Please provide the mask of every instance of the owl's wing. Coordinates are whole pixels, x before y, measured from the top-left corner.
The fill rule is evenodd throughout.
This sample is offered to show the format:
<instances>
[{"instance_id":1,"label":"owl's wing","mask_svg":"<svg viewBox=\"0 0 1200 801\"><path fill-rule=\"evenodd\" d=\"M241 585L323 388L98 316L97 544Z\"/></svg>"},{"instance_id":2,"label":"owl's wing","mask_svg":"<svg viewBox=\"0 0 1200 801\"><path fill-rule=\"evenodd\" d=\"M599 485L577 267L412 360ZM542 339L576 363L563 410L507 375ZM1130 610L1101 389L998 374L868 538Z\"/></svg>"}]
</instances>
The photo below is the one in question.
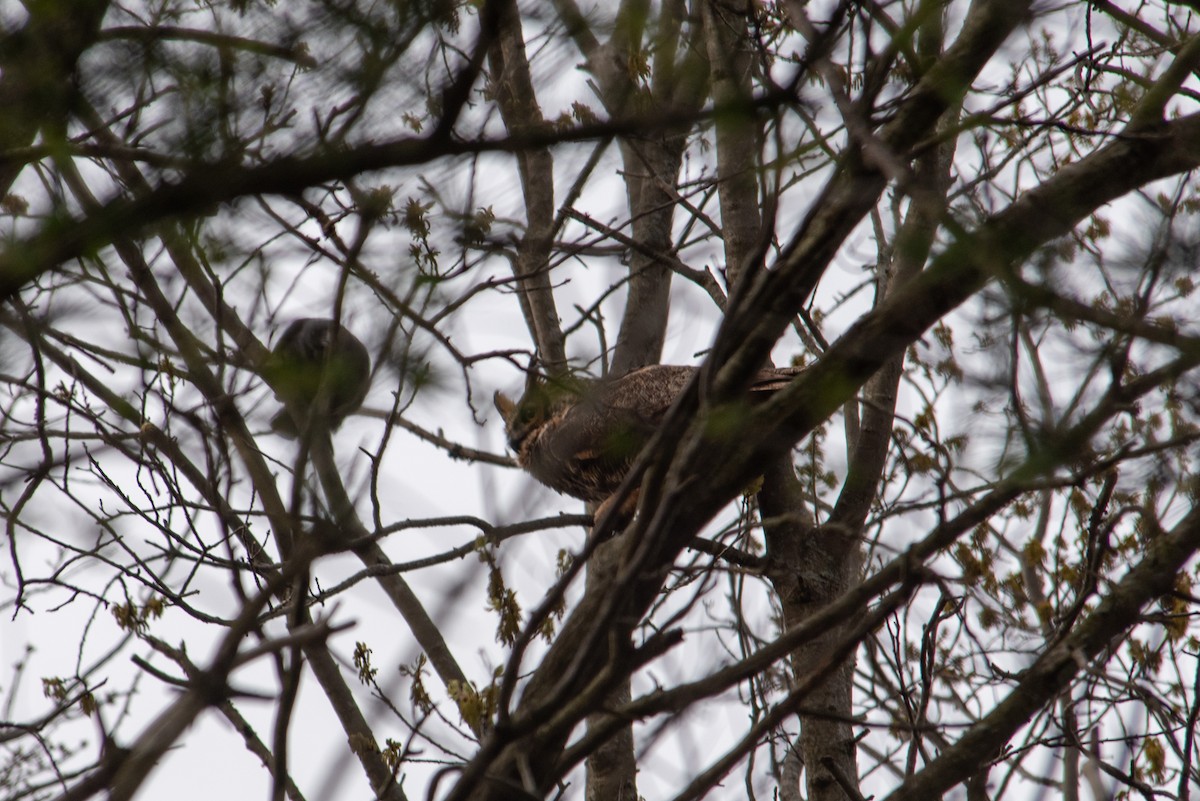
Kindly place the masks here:
<instances>
[{"instance_id":1,"label":"owl's wing","mask_svg":"<svg viewBox=\"0 0 1200 801\"><path fill-rule=\"evenodd\" d=\"M638 453L654 432L661 410L634 404L628 395L616 400L608 392L598 392L586 396L553 419L539 442L539 454L531 469L543 482L560 491L591 501L603 501L618 487Z\"/></svg>"},{"instance_id":2,"label":"owl's wing","mask_svg":"<svg viewBox=\"0 0 1200 801\"><path fill-rule=\"evenodd\" d=\"M575 456L624 470L649 440L661 423L664 416L696 371L692 366L651 365L631 372L614 380L601 382L590 396L583 399L574 409L587 436L581 438Z\"/></svg>"}]
</instances>

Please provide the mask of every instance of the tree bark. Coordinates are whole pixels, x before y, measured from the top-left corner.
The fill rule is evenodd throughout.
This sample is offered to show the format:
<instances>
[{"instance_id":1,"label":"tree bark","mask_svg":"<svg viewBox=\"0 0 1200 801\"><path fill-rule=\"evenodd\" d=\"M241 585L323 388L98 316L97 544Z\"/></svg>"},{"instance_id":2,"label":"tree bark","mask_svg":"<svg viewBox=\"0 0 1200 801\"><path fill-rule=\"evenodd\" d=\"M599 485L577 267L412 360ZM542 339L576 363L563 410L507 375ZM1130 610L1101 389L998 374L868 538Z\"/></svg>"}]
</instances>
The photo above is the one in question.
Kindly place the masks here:
<instances>
[{"instance_id":1,"label":"tree bark","mask_svg":"<svg viewBox=\"0 0 1200 801\"><path fill-rule=\"evenodd\" d=\"M526 212L526 229L517 250L514 272L521 279L519 296L524 314L537 346L539 360L549 373L564 373L567 368L565 345L554 298L549 267L555 206L553 157L547 147L520 149L515 155L521 180ZM499 6L499 34L489 51L490 79L505 126L512 134L522 134L546 125L534 89L515 0L495 0Z\"/></svg>"},{"instance_id":2,"label":"tree bark","mask_svg":"<svg viewBox=\"0 0 1200 801\"><path fill-rule=\"evenodd\" d=\"M586 759L586 801L637 801L635 744L631 723L622 726ZM603 593L606 587L611 586L612 580L619 567L623 544L618 538L599 545L588 563L585 584L585 593ZM627 676L605 699L604 706L606 710L616 709L628 703L631 697L631 683ZM605 717L603 713L596 713L588 717L589 731Z\"/></svg>"}]
</instances>

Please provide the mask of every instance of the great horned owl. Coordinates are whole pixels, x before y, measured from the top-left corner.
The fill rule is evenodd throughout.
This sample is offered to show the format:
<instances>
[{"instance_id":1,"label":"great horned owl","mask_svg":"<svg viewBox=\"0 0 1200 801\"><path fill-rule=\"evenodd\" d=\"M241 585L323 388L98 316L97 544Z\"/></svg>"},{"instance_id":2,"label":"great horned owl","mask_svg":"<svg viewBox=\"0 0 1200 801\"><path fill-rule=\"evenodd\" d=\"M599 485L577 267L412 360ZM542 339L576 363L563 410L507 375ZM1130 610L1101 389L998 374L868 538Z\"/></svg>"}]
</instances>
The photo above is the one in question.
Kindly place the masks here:
<instances>
[{"instance_id":1,"label":"great horned owl","mask_svg":"<svg viewBox=\"0 0 1200 801\"><path fill-rule=\"evenodd\" d=\"M616 491L643 446L648 442L677 396L682 392L698 368L688 366L654 365L637 369L619 377L597 381L565 378L528 382L524 396L516 403L497 391L493 402L505 421L507 437L520 465L539 481L557 491L590 502L604 502ZM801 371L799 367L760 370L750 388L750 396L773 392L786 384Z\"/></svg>"},{"instance_id":2,"label":"great horned owl","mask_svg":"<svg viewBox=\"0 0 1200 801\"><path fill-rule=\"evenodd\" d=\"M303 318L292 322L280 337L263 367L263 374L274 389L277 399L293 405L293 409L306 415L320 414L325 426L332 430L361 405L370 386L370 357L365 346L345 328L328 319ZM286 406L271 421L272 430L288 438L295 438L307 420L296 420ZM314 408L320 400L322 409Z\"/></svg>"}]
</instances>

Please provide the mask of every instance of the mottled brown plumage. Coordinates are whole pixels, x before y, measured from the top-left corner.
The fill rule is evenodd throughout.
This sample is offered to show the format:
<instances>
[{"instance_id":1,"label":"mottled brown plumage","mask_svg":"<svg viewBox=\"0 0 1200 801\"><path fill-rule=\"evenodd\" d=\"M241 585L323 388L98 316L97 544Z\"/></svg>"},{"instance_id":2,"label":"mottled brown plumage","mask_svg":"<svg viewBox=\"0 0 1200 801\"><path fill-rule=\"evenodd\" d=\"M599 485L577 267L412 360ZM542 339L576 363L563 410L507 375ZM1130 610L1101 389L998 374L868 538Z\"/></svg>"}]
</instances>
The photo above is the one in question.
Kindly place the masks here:
<instances>
[{"instance_id":1,"label":"mottled brown plumage","mask_svg":"<svg viewBox=\"0 0 1200 801\"><path fill-rule=\"evenodd\" d=\"M669 407L686 386L698 368L686 366L654 365L632 371L618 378L592 381L569 378L530 382L521 400L515 403L499 392L495 396L495 404L505 421L508 438L519 464L539 481L557 491L590 502L603 502L617 489L638 454L660 424ZM750 388L751 396L777 391L801 371L797 368L761 370Z\"/></svg>"}]
</instances>

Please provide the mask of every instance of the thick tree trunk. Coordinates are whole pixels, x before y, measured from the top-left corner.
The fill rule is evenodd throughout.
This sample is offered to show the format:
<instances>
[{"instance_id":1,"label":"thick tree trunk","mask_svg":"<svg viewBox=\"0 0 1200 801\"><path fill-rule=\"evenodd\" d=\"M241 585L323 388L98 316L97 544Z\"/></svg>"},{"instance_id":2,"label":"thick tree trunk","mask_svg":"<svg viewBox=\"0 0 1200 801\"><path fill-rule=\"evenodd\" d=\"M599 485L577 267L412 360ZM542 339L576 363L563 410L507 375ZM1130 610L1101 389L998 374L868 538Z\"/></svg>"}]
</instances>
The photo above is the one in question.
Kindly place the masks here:
<instances>
[{"instance_id":1,"label":"thick tree trunk","mask_svg":"<svg viewBox=\"0 0 1200 801\"><path fill-rule=\"evenodd\" d=\"M850 469L827 523L816 529L805 523L805 515L795 515L804 500L790 483L795 478L779 464L767 477L760 499L765 519L791 514L784 522L766 526L773 567L773 581L779 594L785 626L793 627L860 582L862 567L861 532L875 498L889 447L904 356L898 354L881 367L864 388L860 424L847 431ZM805 701L801 713L800 755L806 768L808 801L838 801L859 796L853 713L853 658L835 667L815 692ZM929 254L945 204L954 145L951 137L947 144L926 153L914 162L910 202L905 219L896 235L890 263L881 267L877 291L877 304L919 274ZM792 665L797 680L823 668L826 653L847 634L852 620L793 655ZM916 45L925 69L941 53L943 38L940 14L934 13L924 20Z\"/></svg>"},{"instance_id":2,"label":"thick tree trunk","mask_svg":"<svg viewBox=\"0 0 1200 801\"><path fill-rule=\"evenodd\" d=\"M797 626L857 583L861 573L861 550L857 532L814 527L804 507L804 494L789 460L780 460L767 473L759 496L771 566L770 580L779 598L785 629ZM837 666L803 703L800 713L801 732L799 748L807 782L806 798L812 801L843 801L849 795L842 782L857 790L857 767L854 734L852 726L854 659L849 659ZM855 621L847 621L811 642L791 657L793 676L799 681L822 666L825 654L844 637ZM800 788L787 786L780 791L785 798L797 798Z\"/></svg>"},{"instance_id":3,"label":"thick tree trunk","mask_svg":"<svg viewBox=\"0 0 1200 801\"><path fill-rule=\"evenodd\" d=\"M619 143L624 167L633 241L639 246L629 251L629 284L624 313L611 360L611 374L618 375L660 361L670 306L671 271L658 256L673 254L673 227L677 197L674 192L687 139L682 135L661 135L647 138L623 138ZM590 801L637 801L636 767L632 723L602 743L587 760L586 798ZM673 72L663 68L663 62L672 62L689 49L676 39L683 3L671 0L660 9L654 85L646 101L666 109L678 105L684 114L699 107L704 95L699 91L685 92ZM607 65L598 71L604 101L610 113L622 111L640 92L628 71L632 52L642 46L629 27L620 26L602 54L588 54L594 66ZM589 561L586 587L589 594L598 586L609 583L625 544L617 540L601 545ZM631 698L631 679L627 675L606 699L606 706L614 707ZM633 7L625 7L629 20L636 18Z\"/></svg>"},{"instance_id":4,"label":"thick tree trunk","mask_svg":"<svg viewBox=\"0 0 1200 801\"><path fill-rule=\"evenodd\" d=\"M850 588L861 574L858 539L815 529L789 455L775 461L764 470L764 483L759 498L772 568L770 576L781 603L786 629L797 625ZM722 227L725 241L726 274L733 289L761 269L764 241L756 166L759 147L758 122L753 115L726 114L717 119L716 128ZM851 726L853 661L842 664L805 702L806 714L801 715L800 757L807 768L808 799L842 799L844 791L835 776L857 793L857 776L853 732ZM728 107L750 97L752 58L748 26L748 3L704 3L708 51L711 62L714 103ZM804 677L844 632L836 628L792 657L794 675ZM795 786L780 787L782 799L800 798L800 787L792 775Z\"/></svg>"},{"instance_id":5,"label":"thick tree trunk","mask_svg":"<svg viewBox=\"0 0 1200 801\"><path fill-rule=\"evenodd\" d=\"M517 250L513 273L520 279L520 296L522 310L537 345L538 357L544 369L552 373L563 373L567 368L564 338L555 304L549 266L555 208L553 157L548 148L532 148L515 153L521 180L526 212L526 231ZM534 89L517 6L514 0L497 0L501 5L498 37L489 52L490 77L505 126L511 133L518 134L536 130L545 123Z\"/></svg>"},{"instance_id":6,"label":"thick tree trunk","mask_svg":"<svg viewBox=\"0 0 1200 801\"><path fill-rule=\"evenodd\" d=\"M637 801L636 774L637 769L632 725L624 726L595 750L586 760L586 801ZM599 546L588 563L585 587L588 593L611 583L614 572L618 569L623 543L617 538ZM631 697L631 682L627 679L607 697L606 708L615 708L628 702ZM590 729L602 716L594 715L587 720Z\"/></svg>"}]
</instances>

